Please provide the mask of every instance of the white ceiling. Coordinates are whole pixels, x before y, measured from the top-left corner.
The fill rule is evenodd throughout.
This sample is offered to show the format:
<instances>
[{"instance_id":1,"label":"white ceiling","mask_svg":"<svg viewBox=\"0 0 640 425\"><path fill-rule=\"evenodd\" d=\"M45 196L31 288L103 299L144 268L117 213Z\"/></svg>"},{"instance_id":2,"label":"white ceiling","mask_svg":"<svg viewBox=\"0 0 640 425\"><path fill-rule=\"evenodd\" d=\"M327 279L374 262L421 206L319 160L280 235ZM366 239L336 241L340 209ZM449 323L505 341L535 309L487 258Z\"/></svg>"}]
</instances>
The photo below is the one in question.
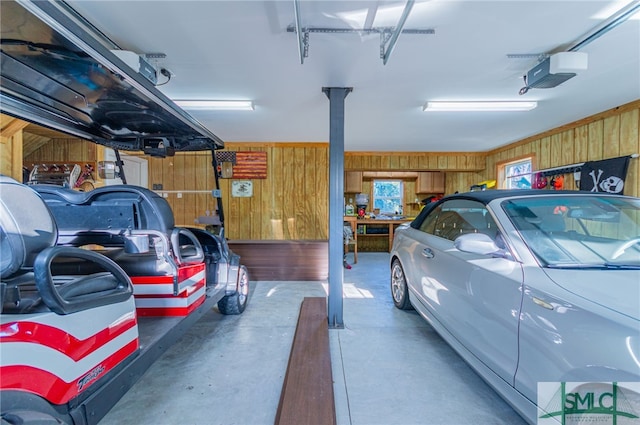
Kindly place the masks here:
<instances>
[{"instance_id":1,"label":"white ceiling","mask_svg":"<svg viewBox=\"0 0 640 425\"><path fill-rule=\"evenodd\" d=\"M250 141L273 142L325 142L329 140L329 102L322 87L354 87L345 100L345 151L486 151L640 98L640 13L579 50L588 53L588 69L554 89L533 89L521 97L517 92L524 85L522 76L538 62L534 54L564 51L629 1L469 1L447 0L416 1L404 29L435 29L435 35L401 34L386 66L380 57L380 35L310 33L309 54L300 64L296 36L286 28L294 23L294 0L270 1L98 1L74 0L67 1L122 48L142 54L161 52L167 55L156 64L169 70L175 75L161 90L172 99L252 99L256 106L254 111L195 112L191 114L226 142ZM404 8L405 1L324 1L300 0L301 27L364 28L366 17L376 16L373 27L395 27ZM538 100L538 108L530 112L436 113L421 112L426 100L465 100ZM522 59L508 59L507 54L531 55Z\"/></svg>"}]
</instances>

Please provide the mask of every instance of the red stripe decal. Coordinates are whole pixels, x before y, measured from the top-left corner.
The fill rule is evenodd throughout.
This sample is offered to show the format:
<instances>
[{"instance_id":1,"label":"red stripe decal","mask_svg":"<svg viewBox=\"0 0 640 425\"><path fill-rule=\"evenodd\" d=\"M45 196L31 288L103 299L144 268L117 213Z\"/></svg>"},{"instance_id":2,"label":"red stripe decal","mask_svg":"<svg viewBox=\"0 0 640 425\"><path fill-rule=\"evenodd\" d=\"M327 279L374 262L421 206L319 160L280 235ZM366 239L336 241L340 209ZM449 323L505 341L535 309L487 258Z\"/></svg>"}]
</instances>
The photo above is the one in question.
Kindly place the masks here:
<instances>
[{"instance_id":1,"label":"red stripe decal","mask_svg":"<svg viewBox=\"0 0 640 425\"><path fill-rule=\"evenodd\" d=\"M173 284L173 276L168 276L132 276L131 279L133 284Z\"/></svg>"},{"instance_id":2,"label":"red stripe decal","mask_svg":"<svg viewBox=\"0 0 640 425\"><path fill-rule=\"evenodd\" d=\"M29 392L43 397L53 404L64 404L95 383L106 373L112 369L126 358L138 350L138 339L129 343L76 380L68 383L47 371L32 367L19 365L11 366L0 366L0 373L2 379L0 387L4 390L19 390Z\"/></svg>"},{"instance_id":3,"label":"red stripe decal","mask_svg":"<svg viewBox=\"0 0 640 425\"><path fill-rule=\"evenodd\" d=\"M199 281L195 284L188 287L182 292L176 296L172 294L143 294L134 296L137 299L142 299L165 298L172 298L170 299L179 298L188 298L192 293L205 286L205 282L204 279Z\"/></svg>"},{"instance_id":4,"label":"red stripe decal","mask_svg":"<svg viewBox=\"0 0 640 425\"><path fill-rule=\"evenodd\" d=\"M178 282L182 282L190 278L205 269L205 263L198 263L198 264L182 266L178 268Z\"/></svg>"},{"instance_id":5,"label":"red stripe decal","mask_svg":"<svg viewBox=\"0 0 640 425\"><path fill-rule=\"evenodd\" d=\"M203 303L206 297L203 295L190 305L186 307L152 307L136 308L138 316L172 316L170 317L179 316L187 316Z\"/></svg>"},{"instance_id":6,"label":"red stripe decal","mask_svg":"<svg viewBox=\"0 0 640 425\"><path fill-rule=\"evenodd\" d=\"M0 343L20 342L38 344L55 350L61 352L75 361L79 360L98 349L118 336L137 325L137 320L135 315L130 315L127 319L117 323L113 326L102 330L93 335L81 340L67 333L60 329L45 324L25 321L5 323L0 326Z\"/></svg>"}]
</instances>

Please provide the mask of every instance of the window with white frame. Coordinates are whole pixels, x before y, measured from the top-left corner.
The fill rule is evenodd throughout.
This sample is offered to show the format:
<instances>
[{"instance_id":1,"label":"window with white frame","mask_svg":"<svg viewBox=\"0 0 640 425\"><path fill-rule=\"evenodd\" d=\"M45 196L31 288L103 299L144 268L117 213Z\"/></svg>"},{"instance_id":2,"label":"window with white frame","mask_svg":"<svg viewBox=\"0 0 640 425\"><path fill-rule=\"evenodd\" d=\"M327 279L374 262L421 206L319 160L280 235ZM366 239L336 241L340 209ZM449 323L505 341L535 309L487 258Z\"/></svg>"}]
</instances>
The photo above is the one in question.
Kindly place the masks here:
<instances>
[{"instance_id":1,"label":"window with white frame","mask_svg":"<svg viewBox=\"0 0 640 425\"><path fill-rule=\"evenodd\" d=\"M381 214L403 214L403 180L373 180L373 209L379 209Z\"/></svg>"},{"instance_id":2,"label":"window with white frame","mask_svg":"<svg viewBox=\"0 0 640 425\"><path fill-rule=\"evenodd\" d=\"M508 162L498 165L499 187L505 189L530 189L532 186L532 176L533 158L531 157L517 159L516 161Z\"/></svg>"}]
</instances>

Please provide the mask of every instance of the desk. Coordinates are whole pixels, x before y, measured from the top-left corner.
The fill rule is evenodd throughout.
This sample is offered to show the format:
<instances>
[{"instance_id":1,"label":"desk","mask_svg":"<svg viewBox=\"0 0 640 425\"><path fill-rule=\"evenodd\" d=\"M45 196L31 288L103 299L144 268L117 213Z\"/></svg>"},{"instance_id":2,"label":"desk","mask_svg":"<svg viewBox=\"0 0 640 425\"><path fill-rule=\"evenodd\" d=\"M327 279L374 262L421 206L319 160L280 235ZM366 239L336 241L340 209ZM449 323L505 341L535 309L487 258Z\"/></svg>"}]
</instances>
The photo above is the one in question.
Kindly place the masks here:
<instances>
[{"instance_id":1,"label":"desk","mask_svg":"<svg viewBox=\"0 0 640 425\"><path fill-rule=\"evenodd\" d=\"M413 221L413 219L357 219L356 223L357 225L357 229L360 230L361 226L364 226L365 233L358 233L358 237L388 237L388 250L390 253L393 243L394 233L395 227L401 224ZM379 233L366 233L366 226L375 226L375 228L387 227Z\"/></svg>"}]
</instances>

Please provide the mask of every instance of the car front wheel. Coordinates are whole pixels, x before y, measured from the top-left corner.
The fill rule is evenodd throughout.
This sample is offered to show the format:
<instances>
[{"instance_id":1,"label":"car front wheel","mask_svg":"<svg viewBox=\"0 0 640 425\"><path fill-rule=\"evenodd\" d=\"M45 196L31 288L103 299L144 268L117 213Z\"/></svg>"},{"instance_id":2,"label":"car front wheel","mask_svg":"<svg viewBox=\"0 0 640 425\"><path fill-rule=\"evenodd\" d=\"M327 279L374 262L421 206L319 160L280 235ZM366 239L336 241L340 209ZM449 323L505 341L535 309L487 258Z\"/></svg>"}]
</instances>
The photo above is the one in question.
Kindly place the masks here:
<instances>
[{"instance_id":1,"label":"car front wheel","mask_svg":"<svg viewBox=\"0 0 640 425\"><path fill-rule=\"evenodd\" d=\"M404 272L399 260L395 259L392 263L391 270L391 292L394 304L398 308L404 310L408 310L412 308L409 300L408 289Z\"/></svg>"}]
</instances>

